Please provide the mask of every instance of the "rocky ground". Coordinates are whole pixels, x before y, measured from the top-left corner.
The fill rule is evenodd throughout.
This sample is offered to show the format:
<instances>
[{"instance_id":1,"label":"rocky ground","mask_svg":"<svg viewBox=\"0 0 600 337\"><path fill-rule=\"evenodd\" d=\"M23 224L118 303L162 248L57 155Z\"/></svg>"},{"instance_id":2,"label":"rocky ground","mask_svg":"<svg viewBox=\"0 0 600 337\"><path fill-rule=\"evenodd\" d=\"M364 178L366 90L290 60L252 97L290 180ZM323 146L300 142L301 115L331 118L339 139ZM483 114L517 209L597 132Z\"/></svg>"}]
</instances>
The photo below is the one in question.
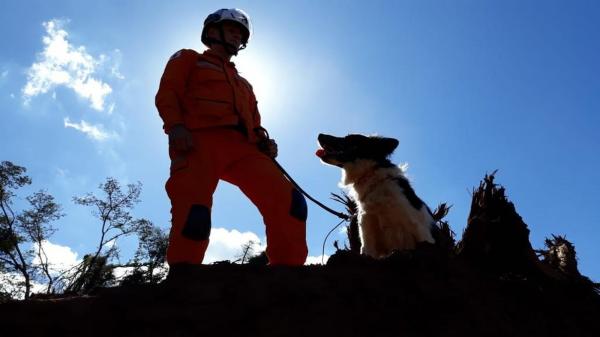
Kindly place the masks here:
<instances>
[{"instance_id":1,"label":"rocky ground","mask_svg":"<svg viewBox=\"0 0 600 337\"><path fill-rule=\"evenodd\" d=\"M3 336L533 336L600 336L600 297L591 289L580 285L530 279L508 274L501 277L476 272L459 259L444 259L426 246L413 253L398 253L384 261L374 261L354 256L342 251L332 257L328 265L293 268L224 264L195 267L173 275L163 284L101 289L92 296L10 302L0 305L1 329Z\"/></svg>"},{"instance_id":2,"label":"rocky ground","mask_svg":"<svg viewBox=\"0 0 600 337\"><path fill-rule=\"evenodd\" d=\"M546 249L534 251L529 241L529 230L502 189L493 182L494 175L486 176L475 192L467 226L460 242L456 245L451 230L440 214L436 245L422 244L413 251L396 252L386 259L374 260L360 255L350 239L351 250L339 250L329 260L326 266L270 267L263 264L245 265L226 263L173 269L163 283L98 289L90 295L82 296L12 301L0 304L0 336L13 336L307 336L525 336L600 337L600 286L579 273L574 245L559 235L546 240Z\"/></svg>"}]
</instances>

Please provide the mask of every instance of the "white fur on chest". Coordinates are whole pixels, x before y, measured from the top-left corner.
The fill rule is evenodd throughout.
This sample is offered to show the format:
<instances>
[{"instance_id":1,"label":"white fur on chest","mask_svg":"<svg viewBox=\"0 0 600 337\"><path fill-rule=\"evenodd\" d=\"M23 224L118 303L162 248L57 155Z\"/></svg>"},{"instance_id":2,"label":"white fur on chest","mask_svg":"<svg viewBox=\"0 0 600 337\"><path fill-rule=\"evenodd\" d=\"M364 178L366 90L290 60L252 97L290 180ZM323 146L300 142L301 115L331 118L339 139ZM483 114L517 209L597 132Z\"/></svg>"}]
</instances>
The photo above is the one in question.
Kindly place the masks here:
<instances>
[{"instance_id":1,"label":"white fur on chest","mask_svg":"<svg viewBox=\"0 0 600 337\"><path fill-rule=\"evenodd\" d=\"M431 227L433 220L427 208L424 204L418 209L411 205L403 190L394 178L405 178L402 169L398 167L384 168L376 168L374 162L367 160L359 160L345 166L343 170L342 185L349 188L351 194L357 202L358 208L358 221L362 243L362 253L377 258L386 256L396 249L414 249L417 243L424 241L434 243L431 233Z\"/></svg>"}]
</instances>

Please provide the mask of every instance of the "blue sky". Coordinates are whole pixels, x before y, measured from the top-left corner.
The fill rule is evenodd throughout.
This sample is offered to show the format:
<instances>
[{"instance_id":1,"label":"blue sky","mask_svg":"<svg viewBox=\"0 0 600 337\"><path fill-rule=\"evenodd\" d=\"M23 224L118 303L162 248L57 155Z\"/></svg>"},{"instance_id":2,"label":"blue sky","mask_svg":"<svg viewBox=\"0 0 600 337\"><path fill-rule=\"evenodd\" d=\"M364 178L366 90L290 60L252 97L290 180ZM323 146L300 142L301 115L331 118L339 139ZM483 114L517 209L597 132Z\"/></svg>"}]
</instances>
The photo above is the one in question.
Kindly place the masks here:
<instances>
[{"instance_id":1,"label":"blue sky","mask_svg":"<svg viewBox=\"0 0 600 337\"><path fill-rule=\"evenodd\" d=\"M169 202L163 187L168 175L167 142L153 101L164 66L170 55L182 48L202 49L200 34L203 17L222 6L243 8L253 21L253 35L247 49L234 59L241 73L254 85L265 126L280 145L279 161L307 191L335 208L341 208L328 200L330 192L338 192L339 169L322 165L315 156L317 134L376 133L401 140L392 160L410 165L407 173L419 195L433 208L441 201L454 205L447 219L460 237L470 206L470 193L486 172L498 169L497 182L502 184L530 229L533 248L542 248L544 238L552 234L565 234L576 246L582 273L600 281L597 206L600 202L598 145L600 120L600 4L591 1L233 1L228 3L209 1L3 1L0 5L0 29L5 32L0 57L0 158L27 167L34 184L21 192L20 197L43 187L61 203L67 216L54 225L60 229L50 241L81 256L93 250L99 231L88 210L73 204L71 197L94 191L109 175L124 183L140 181L144 184L141 203L135 208L135 216L148 218L165 229L169 226ZM240 242L251 237L264 241L264 228L259 213L236 188L222 182L215 196L213 212L214 244L212 254L215 259L232 255ZM323 237L337 221L332 216L310 204L307 230L310 256L320 256ZM119 242L126 258L136 246L132 239Z\"/></svg>"}]
</instances>

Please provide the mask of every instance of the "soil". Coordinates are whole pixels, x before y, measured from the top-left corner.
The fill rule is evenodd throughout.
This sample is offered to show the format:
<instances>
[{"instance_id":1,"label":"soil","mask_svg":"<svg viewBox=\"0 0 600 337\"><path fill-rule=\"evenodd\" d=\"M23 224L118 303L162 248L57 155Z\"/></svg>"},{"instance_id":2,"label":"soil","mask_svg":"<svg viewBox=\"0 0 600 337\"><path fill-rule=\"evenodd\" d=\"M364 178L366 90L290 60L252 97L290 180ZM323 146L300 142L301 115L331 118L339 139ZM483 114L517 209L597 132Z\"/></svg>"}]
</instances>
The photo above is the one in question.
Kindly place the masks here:
<instances>
[{"instance_id":1,"label":"soil","mask_svg":"<svg viewBox=\"0 0 600 337\"><path fill-rule=\"evenodd\" d=\"M227 263L172 268L166 280L161 283L102 288L87 296L34 299L0 304L0 335L5 336L239 336L459 336L600 337L600 286L577 272L575 247L558 236L549 241L540 261L530 244L528 228L504 193L504 189L493 183L493 174L484 178L474 195L467 226L461 242L454 244L453 234L446 223L441 221L435 245L422 243L414 251L397 251L387 258L376 260L356 254L357 249L338 250L325 266L277 267L255 264L242 265ZM566 260L554 252L561 246L570 255Z\"/></svg>"},{"instance_id":2,"label":"soil","mask_svg":"<svg viewBox=\"0 0 600 337\"><path fill-rule=\"evenodd\" d=\"M327 266L281 267L240 265L227 263L183 268L174 272L161 284L132 286L101 289L91 296L7 302L0 305L1 329L3 336L298 336L594 336L600 336L600 297L592 289L576 284L506 274L498 276L476 270L459 258L446 258L432 247L423 246L415 251L396 253L387 259L376 261L341 250L331 257Z\"/></svg>"}]
</instances>

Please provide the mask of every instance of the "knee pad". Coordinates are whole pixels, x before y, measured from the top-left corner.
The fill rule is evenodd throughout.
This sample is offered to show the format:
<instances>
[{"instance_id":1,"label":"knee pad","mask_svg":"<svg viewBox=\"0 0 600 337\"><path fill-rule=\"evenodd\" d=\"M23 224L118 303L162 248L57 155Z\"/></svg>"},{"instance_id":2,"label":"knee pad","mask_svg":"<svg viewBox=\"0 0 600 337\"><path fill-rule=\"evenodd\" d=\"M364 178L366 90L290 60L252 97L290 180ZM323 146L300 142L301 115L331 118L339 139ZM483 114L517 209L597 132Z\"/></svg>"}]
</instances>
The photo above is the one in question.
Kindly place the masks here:
<instances>
[{"instance_id":1,"label":"knee pad","mask_svg":"<svg viewBox=\"0 0 600 337\"><path fill-rule=\"evenodd\" d=\"M292 189L292 194L290 211L290 215L299 220L304 222L307 218L307 204L305 199L303 195L295 188Z\"/></svg>"},{"instance_id":2,"label":"knee pad","mask_svg":"<svg viewBox=\"0 0 600 337\"><path fill-rule=\"evenodd\" d=\"M206 240L209 238L211 229L211 222L210 209L205 206L196 204L191 206L187 219L182 231L182 235L186 238L191 240L198 241Z\"/></svg>"}]
</instances>

